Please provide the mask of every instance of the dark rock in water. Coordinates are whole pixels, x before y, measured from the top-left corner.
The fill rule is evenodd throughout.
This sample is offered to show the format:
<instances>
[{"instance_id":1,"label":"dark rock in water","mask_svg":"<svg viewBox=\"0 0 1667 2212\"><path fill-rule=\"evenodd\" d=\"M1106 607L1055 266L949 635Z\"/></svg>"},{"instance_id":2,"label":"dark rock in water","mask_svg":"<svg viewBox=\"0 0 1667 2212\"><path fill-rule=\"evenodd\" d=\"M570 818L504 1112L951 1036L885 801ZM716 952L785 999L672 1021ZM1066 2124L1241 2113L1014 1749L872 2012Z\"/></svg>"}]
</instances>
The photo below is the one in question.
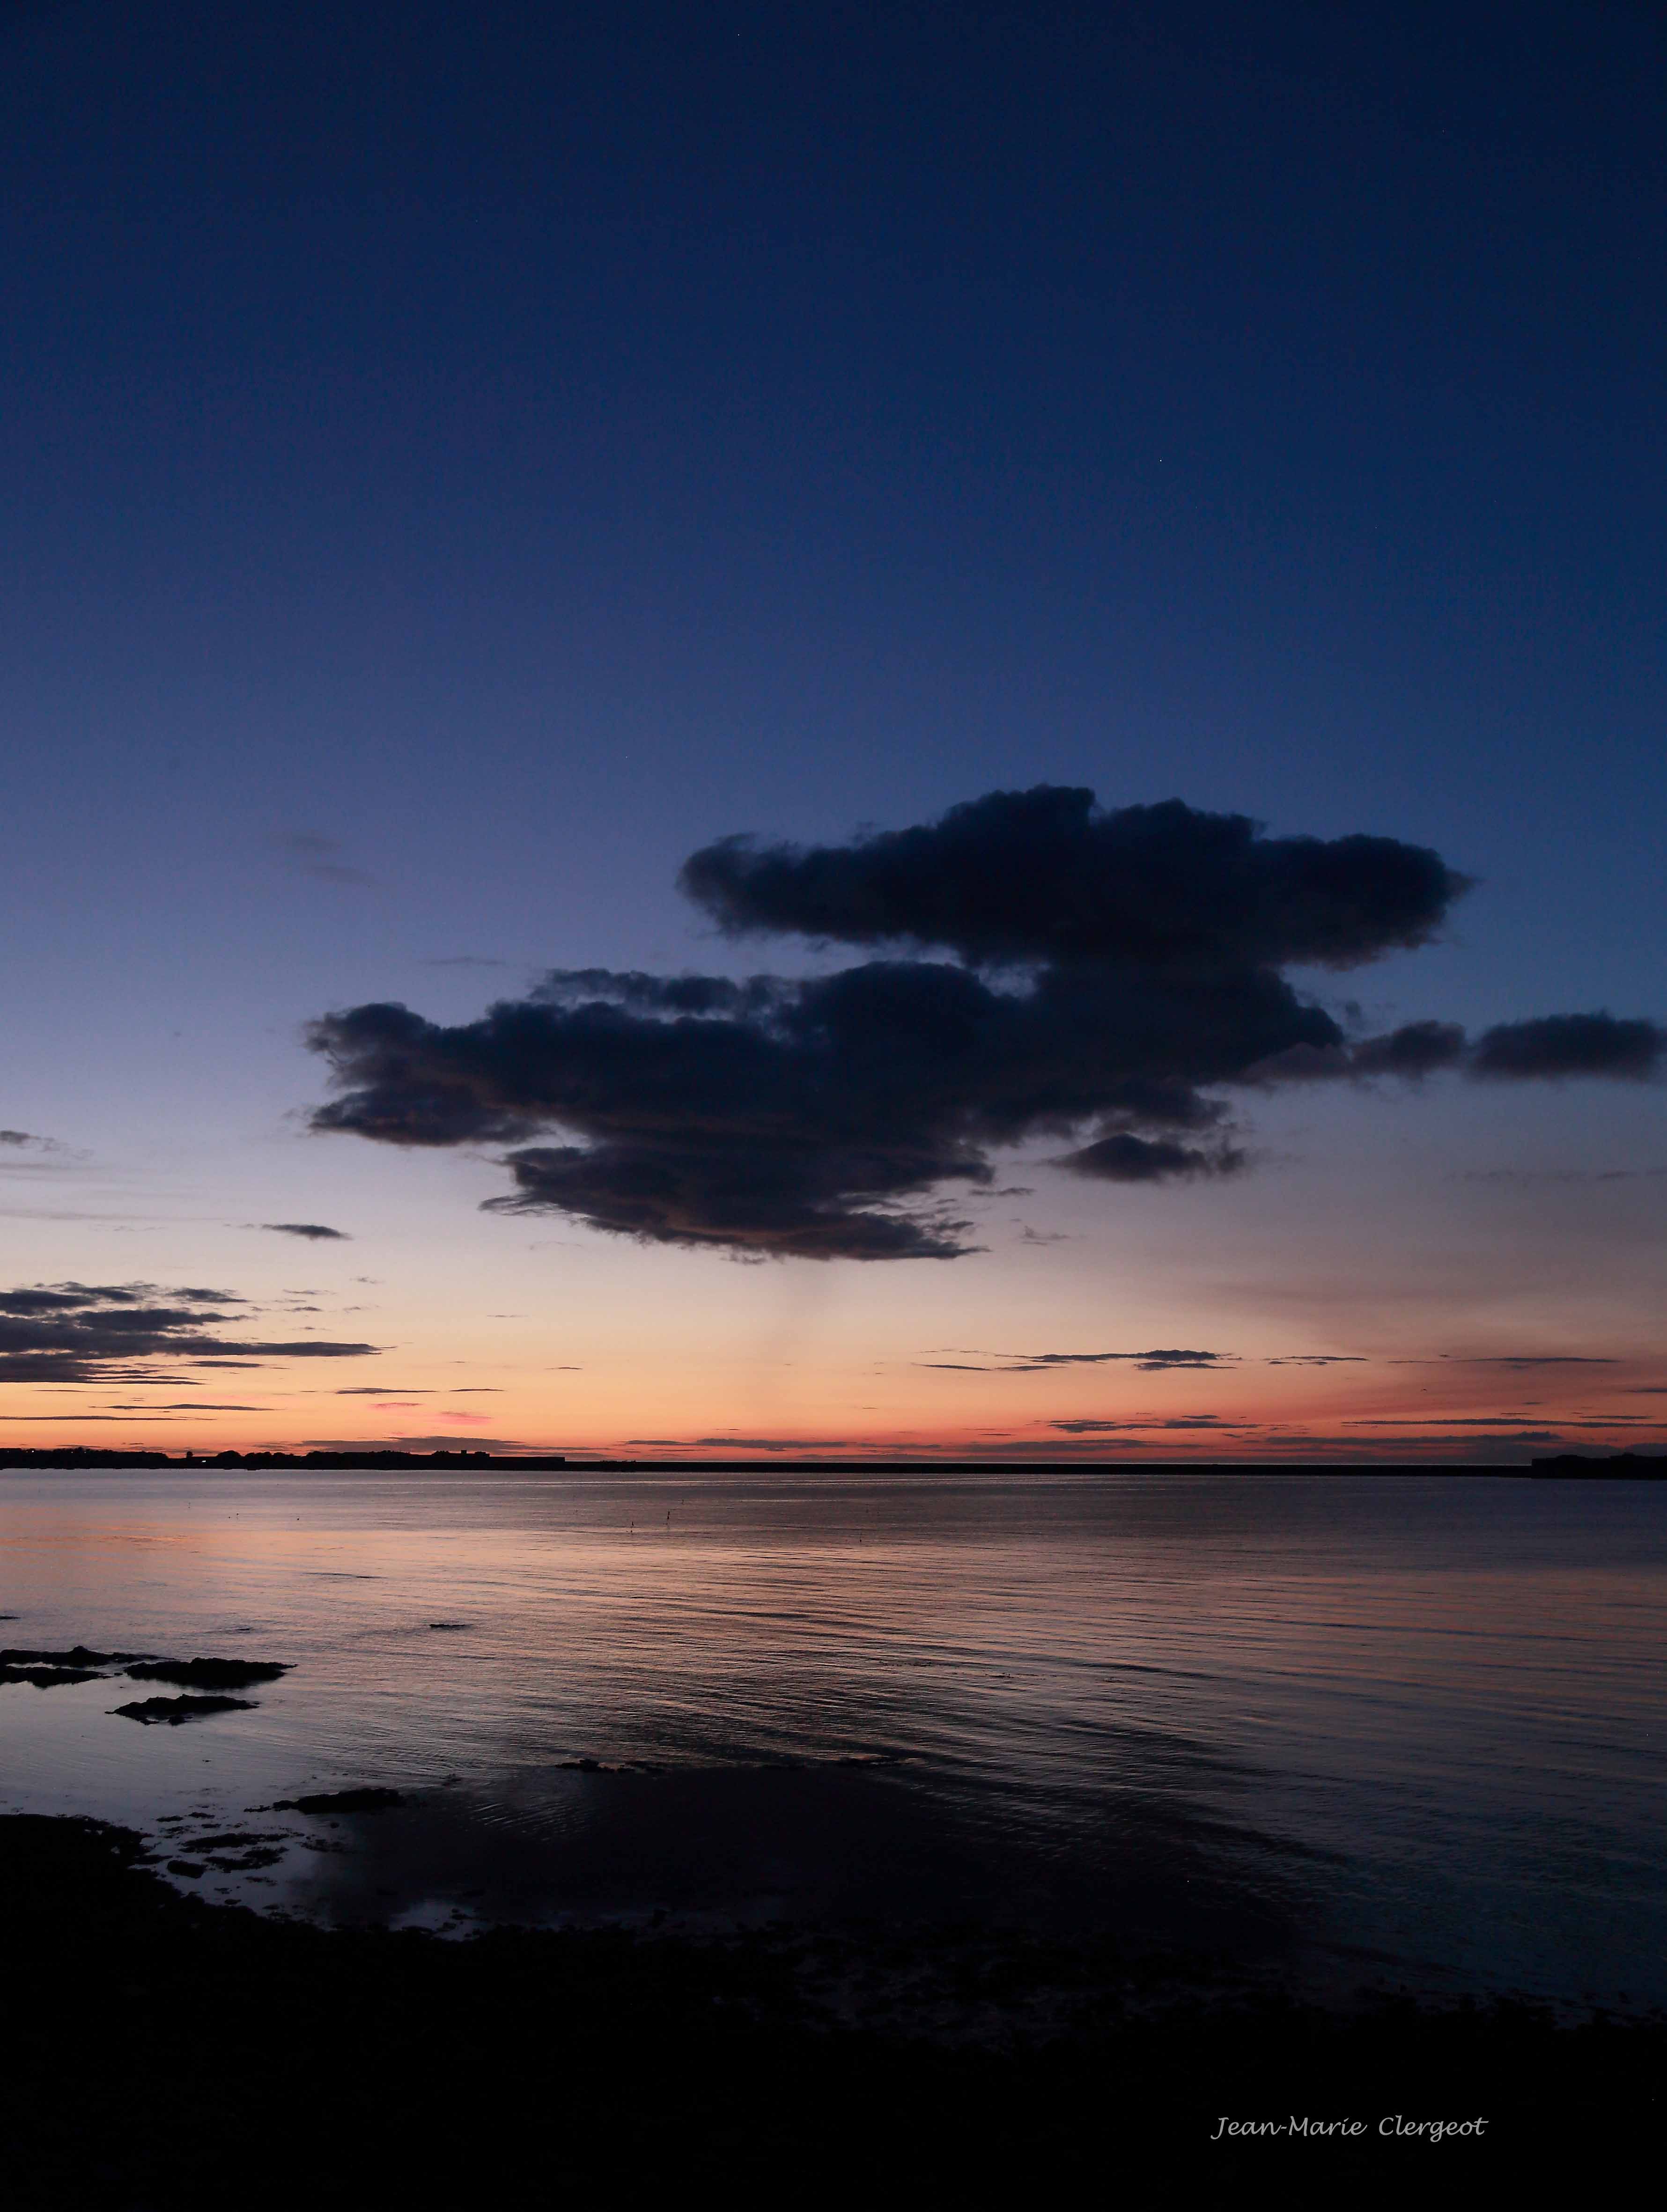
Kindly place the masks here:
<instances>
[{"instance_id":1,"label":"dark rock in water","mask_svg":"<svg viewBox=\"0 0 1667 2212\"><path fill-rule=\"evenodd\" d=\"M167 1862L167 1871L179 1876L193 1880L200 1878L206 1869L203 1864L182 1859Z\"/></svg>"},{"instance_id":2,"label":"dark rock in water","mask_svg":"<svg viewBox=\"0 0 1667 2212\"><path fill-rule=\"evenodd\" d=\"M137 1652L102 1652L78 1644L68 1650L0 1649L0 1665L44 1665L91 1668L146 1660L155 1656Z\"/></svg>"},{"instance_id":3,"label":"dark rock in water","mask_svg":"<svg viewBox=\"0 0 1667 2212\"><path fill-rule=\"evenodd\" d=\"M333 1793L317 1793L289 1800L275 1801L272 1809L298 1810L307 1814L342 1814L370 1813L402 1808L406 1802L400 1792L391 1789L367 1787Z\"/></svg>"},{"instance_id":4,"label":"dark rock in water","mask_svg":"<svg viewBox=\"0 0 1667 2212\"><path fill-rule=\"evenodd\" d=\"M235 1856L214 1856L208 1861L213 1869L222 1874L248 1872L281 1863L284 1856L283 1849L268 1845L260 1845Z\"/></svg>"},{"instance_id":5,"label":"dark rock in water","mask_svg":"<svg viewBox=\"0 0 1667 2212\"><path fill-rule=\"evenodd\" d=\"M428 1623L430 1631L465 1631L472 1624L458 1621L439 1620Z\"/></svg>"},{"instance_id":6,"label":"dark rock in water","mask_svg":"<svg viewBox=\"0 0 1667 2212\"><path fill-rule=\"evenodd\" d=\"M77 1668L0 1665L0 1684L28 1684L39 1689L104 1679L98 1670Z\"/></svg>"},{"instance_id":7,"label":"dark rock in water","mask_svg":"<svg viewBox=\"0 0 1667 2212\"><path fill-rule=\"evenodd\" d=\"M131 1718L147 1725L163 1723L173 1725L227 1711L257 1709L253 1702L219 1696L182 1696L176 1698L158 1697L131 1703L113 1710L114 1715Z\"/></svg>"},{"instance_id":8,"label":"dark rock in water","mask_svg":"<svg viewBox=\"0 0 1667 2212\"><path fill-rule=\"evenodd\" d=\"M166 1681L204 1690L234 1689L277 1680L291 1668L284 1662L257 1662L200 1656L186 1661L166 1659L143 1662L125 1668L130 1679Z\"/></svg>"}]
</instances>

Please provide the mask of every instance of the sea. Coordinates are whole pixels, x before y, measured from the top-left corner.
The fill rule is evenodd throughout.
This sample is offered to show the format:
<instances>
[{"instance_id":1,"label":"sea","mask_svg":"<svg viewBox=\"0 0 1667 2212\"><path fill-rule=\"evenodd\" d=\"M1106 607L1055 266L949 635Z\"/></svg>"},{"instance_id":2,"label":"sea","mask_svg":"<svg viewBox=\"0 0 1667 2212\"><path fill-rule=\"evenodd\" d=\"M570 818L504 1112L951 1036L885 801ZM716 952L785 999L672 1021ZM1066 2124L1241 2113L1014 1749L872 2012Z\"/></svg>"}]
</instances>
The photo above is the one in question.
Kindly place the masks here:
<instances>
[{"instance_id":1,"label":"sea","mask_svg":"<svg viewBox=\"0 0 1667 2212\"><path fill-rule=\"evenodd\" d=\"M182 1890L333 1923L369 1920L457 1934L502 1922L715 1929L770 1923L1005 1926L1242 1960L1321 1991L1400 1987L1433 1996L1519 1994L1567 2008L1667 2004L1667 1485L1448 1474L1283 1474L1246 1469L634 1472L593 1467L551 1473L0 1472L0 1645L248 1658L289 1667L234 1710L179 1725L139 1723L114 1709L167 1687L124 1680L0 1686L0 1810L88 1814L141 1829ZM402 1805L372 1816L307 1812L283 1802L367 1787L398 1791Z\"/></svg>"}]
</instances>

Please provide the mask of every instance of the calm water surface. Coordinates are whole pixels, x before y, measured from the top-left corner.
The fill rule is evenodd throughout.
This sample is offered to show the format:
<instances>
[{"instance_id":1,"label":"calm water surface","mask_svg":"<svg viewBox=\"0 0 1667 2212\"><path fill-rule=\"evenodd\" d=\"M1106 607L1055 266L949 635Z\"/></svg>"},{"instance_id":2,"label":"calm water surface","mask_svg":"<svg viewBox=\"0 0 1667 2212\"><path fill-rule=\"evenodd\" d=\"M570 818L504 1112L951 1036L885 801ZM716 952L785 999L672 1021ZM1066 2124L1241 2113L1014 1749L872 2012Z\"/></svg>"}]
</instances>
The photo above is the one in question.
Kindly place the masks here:
<instances>
[{"instance_id":1,"label":"calm water surface","mask_svg":"<svg viewBox=\"0 0 1667 2212\"><path fill-rule=\"evenodd\" d=\"M809 1476L764 1469L745 1476L0 1474L0 1643L240 1656L295 1662L251 1710L177 1728L140 1728L110 1708L161 1686L0 1686L0 1809L92 1812L173 1837L259 1831L283 1850L266 1870L198 1877L204 1891L319 1914L466 1925L472 1917L987 1917L1238 1948L1327 1978L1667 2001L1663 1723L1667 1689L1667 1486L1209 1473ZM246 1810L283 1796L370 1783L414 1792L414 1810L342 1823Z\"/></svg>"}]
</instances>

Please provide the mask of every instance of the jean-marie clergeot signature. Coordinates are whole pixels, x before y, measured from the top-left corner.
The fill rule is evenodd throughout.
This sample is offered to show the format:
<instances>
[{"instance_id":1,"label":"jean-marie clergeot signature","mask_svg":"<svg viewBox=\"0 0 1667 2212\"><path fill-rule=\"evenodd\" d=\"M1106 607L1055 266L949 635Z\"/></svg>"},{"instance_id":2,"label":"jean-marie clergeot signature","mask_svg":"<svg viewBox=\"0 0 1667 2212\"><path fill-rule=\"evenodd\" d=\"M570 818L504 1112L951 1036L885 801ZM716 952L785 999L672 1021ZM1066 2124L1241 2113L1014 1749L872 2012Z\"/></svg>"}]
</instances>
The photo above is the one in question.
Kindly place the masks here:
<instances>
[{"instance_id":1,"label":"jean-marie clergeot signature","mask_svg":"<svg viewBox=\"0 0 1667 2212\"><path fill-rule=\"evenodd\" d=\"M1372 2123L1354 2118L1329 2118L1290 2116L1282 2119L1235 2119L1221 2115L1210 2141L1238 2137L1293 2136L1355 2138L1366 2133ZM1420 2120L1397 2114L1379 2118L1375 2126L1379 2136L1418 2137L1434 2142L1457 2138L1483 2136L1489 2124L1488 2118Z\"/></svg>"}]
</instances>

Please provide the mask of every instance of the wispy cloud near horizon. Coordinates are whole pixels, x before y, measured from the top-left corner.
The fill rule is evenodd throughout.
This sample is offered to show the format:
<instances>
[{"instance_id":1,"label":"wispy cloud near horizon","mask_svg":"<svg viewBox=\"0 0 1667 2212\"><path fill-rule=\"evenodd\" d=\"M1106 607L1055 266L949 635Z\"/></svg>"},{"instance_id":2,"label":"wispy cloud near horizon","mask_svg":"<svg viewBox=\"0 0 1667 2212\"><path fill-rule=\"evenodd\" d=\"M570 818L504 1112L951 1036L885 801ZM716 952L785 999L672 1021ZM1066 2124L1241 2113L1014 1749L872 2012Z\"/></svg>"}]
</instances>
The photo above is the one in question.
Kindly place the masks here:
<instances>
[{"instance_id":1,"label":"wispy cloud near horizon","mask_svg":"<svg viewBox=\"0 0 1667 2212\"><path fill-rule=\"evenodd\" d=\"M230 1292L198 1286L164 1291L149 1283L95 1285L69 1282L21 1287L0 1293L0 1382L86 1383L155 1380L177 1364L246 1366L280 1358L327 1358L368 1356L379 1347L313 1337L295 1340L246 1340L219 1334L208 1323L241 1320L250 1310L247 1302Z\"/></svg>"},{"instance_id":2,"label":"wispy cloud near horizon","mask_svg":"<svg viewBox=\"0 0 1667 2212\"><path fill-rule=\"evenodd\" d=\"M916 1365L943 1370L1013 1375L1047 1372L1059 1368L1129 1363L1140 1372L1152 1373L1183 1370L1208 1371L1223 1370L1238 1364L1238 1354L1176 1348L1141 1351L1050 1352L989 1355L979 1361L922 1360Z\"/></svg>"}]
</instances>

